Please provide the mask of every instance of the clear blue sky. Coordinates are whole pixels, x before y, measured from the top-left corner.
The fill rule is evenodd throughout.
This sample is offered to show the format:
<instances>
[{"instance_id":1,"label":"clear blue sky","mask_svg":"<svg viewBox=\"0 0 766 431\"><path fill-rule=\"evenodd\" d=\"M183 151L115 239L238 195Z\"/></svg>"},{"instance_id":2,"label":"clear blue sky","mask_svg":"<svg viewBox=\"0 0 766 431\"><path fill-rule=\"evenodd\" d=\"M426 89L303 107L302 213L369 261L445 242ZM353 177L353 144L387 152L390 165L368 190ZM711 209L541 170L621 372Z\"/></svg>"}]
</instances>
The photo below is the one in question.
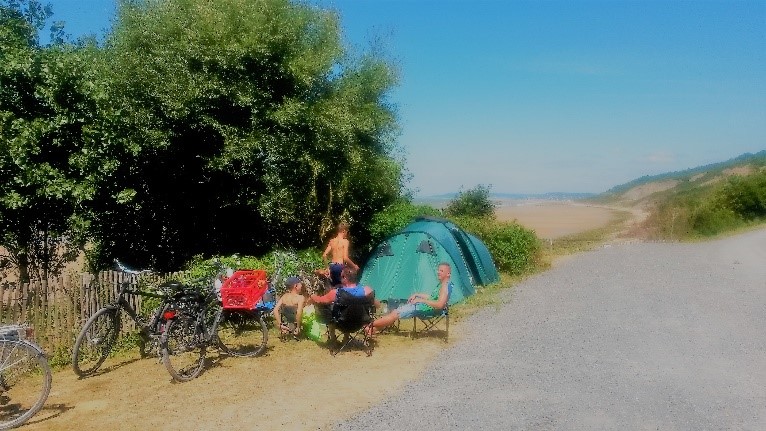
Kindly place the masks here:
<instances>
[{"instance_id":1,"label":"clear blue sky","mask_svg":"<svg viewBox=\"0 0 766 431\"><path fill-rule=\"evenodd\" d=\"M410 186L419 197L452 192L480 184L491 185L494 192L519 193L569 192L600 192L642 176L691 168L766 149L766 1L541 1L421 0L313 0L314 4L340 11L347 44L364 50L370 40L380 39L401 70L401 84L390 97L397 106L402 128L399 142L408 155L406 165L413 176ZM67 32L75 36L107 29L114 10L114 0L51 0L56 19L67 21Z\"/></svg>"}]
</instances>

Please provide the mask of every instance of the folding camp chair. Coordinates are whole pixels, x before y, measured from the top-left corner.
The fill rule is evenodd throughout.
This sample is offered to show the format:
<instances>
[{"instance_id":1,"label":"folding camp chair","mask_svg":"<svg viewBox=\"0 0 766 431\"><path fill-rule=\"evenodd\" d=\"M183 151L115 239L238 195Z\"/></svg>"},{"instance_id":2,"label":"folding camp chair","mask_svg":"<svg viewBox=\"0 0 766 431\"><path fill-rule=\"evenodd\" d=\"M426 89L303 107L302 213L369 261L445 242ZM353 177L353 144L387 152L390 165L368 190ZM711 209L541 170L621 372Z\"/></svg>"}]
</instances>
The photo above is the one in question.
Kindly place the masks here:
<instances>
[{"instance_id":1,"label":"folding camp chair","mask_svg":"<svg viewBox=\"0 0 766 431\"><path fill-rule=\"evenodd\" d=\"M433 310L429 312L417 311L413 317L413 325L412 336L413 338L421 336L425 334L431 334L438 335L443 334L444 340L446 343L448 341L449 329L449 304L443 310ZM424 326L420 329L418 329L418 320ZM439 329L440 323L444 323L444 330Z\"/></svg>"},{"instance_id":2,"label":"folding camp chair","mask_svg":"<svg viewBox=\"0 0 766 431\"><path fill-rule=\"evenodd\" d=\"M334 356L354 343L361 343L368 357L372 354L373 347L368 334L372 332L372 326L375 316L374 295L359 297L354 296L343 289L338 289L334 303L330 306L317 304L315 308L317 321L327 325L327 336L330 353ZM338 347L332 336L333 330L337 330L344 334L344 340Z\"/></svg>"},{"instance_id":3,"label":"folding camp chair","mask_svg":"<svg viewBox=\"0 0 766 431\"><path fill-rule=\"evenodd\" d=\"M448 342L449 328L449 297L451 296L454 285L450 282L448 286L448 299L444 308L440 310L421 311L417 311L413 317L413 329L412 334L413 338L428 333L436 334L443 333L445 342ZM443 331L438 328L438 325L444 321L445 328ZM418 331L417 327L418 320L423 324L423 328Z\"/></svg>"}]
</instances>

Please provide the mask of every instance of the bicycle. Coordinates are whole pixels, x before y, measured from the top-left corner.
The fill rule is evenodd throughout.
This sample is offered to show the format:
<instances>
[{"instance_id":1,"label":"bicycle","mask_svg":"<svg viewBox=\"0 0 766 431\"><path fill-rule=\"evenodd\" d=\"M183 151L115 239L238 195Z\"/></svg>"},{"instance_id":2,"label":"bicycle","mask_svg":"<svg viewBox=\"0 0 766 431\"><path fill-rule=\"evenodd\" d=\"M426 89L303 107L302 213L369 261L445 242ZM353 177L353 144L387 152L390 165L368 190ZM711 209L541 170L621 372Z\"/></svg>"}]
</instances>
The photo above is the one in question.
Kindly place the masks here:
<instances>
[{"instance_id":1,"label":"bicycle","mask_svg":"<svg viewBox=\"0 0 766 431\"><path fill-rule=\"evenodd\" d=\"M257 277L264 282L256 289L250 289L245 285L250 274L258 271L236 271L224 284L221 290L223 297L219 298L215 289L211 288L197 290L195 305L184 309L169 320L160 341L163 363L173 379L180 382L190 381L198 376L204 368L206 355L208 348L214 347L225 354L240 357L251 357L260 355L266 350L268 338L268 329L266 322L267 309L256 305L268 288L265 278ZM234 299L228 295L230 290L226 287L239 288L246 297Z\"/></svg>"},{"instance_id":2,"label":"bicycle","mask_svg":"<svg viewBox=\"0 0 766 431\"><path fill-rule=\"evenodd\" d=\"M168 320L174 316L178 307L183 303L184 292L180 283L176 282L166 282L158 287L167 293L154 293L130 288L130 283L121 284L116 301L103 307L90 317L81 330L76 339L73 351L73 369L78 376L83 377L91 375L97 371L111 352L121 330L122 310L139 326L139 349L142 357L147 357L152 350L160 357L159 341ZM139 295L144 297L157 298L161 300L160 305L150 313L147 321L138 315L136 311L125 297L129 295Z\"/></svg>"},{"instance_id":3,"label":"bicycle","mask_svg":"<svg viewBox=\"0 0 766 431\"><path fill-rule=\"evenodd\" d=\"M52 377L51 369L43 351L37 344L30 340L33 331L29 327L17 325L8 325L0 327L0 430L6 430L19 426L24 423L39 411L46 401L51 389Z\"/></svg>"}]
</instances>

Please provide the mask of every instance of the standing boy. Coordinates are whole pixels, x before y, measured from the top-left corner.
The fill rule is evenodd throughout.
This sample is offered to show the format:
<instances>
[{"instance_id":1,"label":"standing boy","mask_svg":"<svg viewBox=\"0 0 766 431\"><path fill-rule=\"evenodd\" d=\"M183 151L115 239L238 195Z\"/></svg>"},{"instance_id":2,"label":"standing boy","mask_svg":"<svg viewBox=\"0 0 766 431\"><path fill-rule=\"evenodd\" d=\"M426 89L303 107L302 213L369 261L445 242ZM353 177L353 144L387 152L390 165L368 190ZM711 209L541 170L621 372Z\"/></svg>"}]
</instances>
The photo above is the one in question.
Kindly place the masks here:
<instances>
[{"instance_id":1,"label":"standing boy","mask_svg":"<svg viewBox=\"0 0 766 431\"><path fill-rule=\"evenodd\" d=\"M348 231L348 224L342 221L338 226L336 236L330 240L322 256L323 260L327 259L328 254L331 258L329 264L329 273L332 286L337 287L341 282L341 272L345 264L349 264L354 270L358 271L359 267L349 258L349 240L347 239Z\"/></svg>"}]
</instances>

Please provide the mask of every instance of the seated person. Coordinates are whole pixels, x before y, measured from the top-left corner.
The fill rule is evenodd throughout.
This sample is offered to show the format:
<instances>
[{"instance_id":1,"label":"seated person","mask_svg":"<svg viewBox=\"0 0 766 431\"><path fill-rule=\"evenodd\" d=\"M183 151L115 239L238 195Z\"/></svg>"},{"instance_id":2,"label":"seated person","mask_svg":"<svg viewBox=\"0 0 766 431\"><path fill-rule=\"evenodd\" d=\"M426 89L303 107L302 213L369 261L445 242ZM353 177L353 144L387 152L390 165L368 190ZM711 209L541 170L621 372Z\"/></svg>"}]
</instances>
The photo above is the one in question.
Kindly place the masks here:
<instances>
[{"instance_id":1,"label":"seated person","mask_svg":"<svg viewBox=\"0 0 766 431\"><path fill-rule=\"evenodd\" d=\"M321 304L331 304L335 301L338 289L343 289L350 293L352 296L361 297L374 294L373 290L367 286L359 286L357 272L350 267L344 267L340 274L341 286L330 290L330 291L323 295L311 295L310 299L312 303Z\"/></svg>"},{"instance_id":2,"label":"seated person","mask_svg":"<svg viewBox=\"0 0 766 431\"><path fill-rule=\"evenodd\" d=\"M399 319L404 319L413 317L418 313L426 313L444 309L447 305L452 287L452 283L450 282L451 268L448 263L443 262L438 265L437 274L439 284L432 294L420 293L415 293L410 296L407 303L399 307L385 315L377 319L373 323L373 330L377 330L391 325Z\"/></svg>"},{"instance_id":3,"label":"seated person","mask_svg":"<svg viewBox=\"0 0 766 431\"><path fill-rule=\"evenodd\" d=\"M359 286L358 281L357 274L355 270L349 267L344 267L341 273L341 287L336 288L331 290L325 294L320 296L315 294L310 296L310 302L313 303L323 305L332 305L335 301L338 289L342 289L356 297L374 296L374 291L368 286ZM330 341L332 342L336 341L335 329L332 325L328 325L330 330Z\"/></svg>"},{"instance_id":4,"label":"seated person","mask_svg":"<svg viewBox=\"0 0 766 431\"><path fill-rule=\"evenodd\" d=\"M297 338L300 334L302 325L300 324L305 303L305 298L302 293L303 286L299 278L294 276L288 278L286 281L287 292L280 297L277 303L274 307L273 313L277 325L280 329L282 335L290 334Z\"/></svg>"}]
</instances>

